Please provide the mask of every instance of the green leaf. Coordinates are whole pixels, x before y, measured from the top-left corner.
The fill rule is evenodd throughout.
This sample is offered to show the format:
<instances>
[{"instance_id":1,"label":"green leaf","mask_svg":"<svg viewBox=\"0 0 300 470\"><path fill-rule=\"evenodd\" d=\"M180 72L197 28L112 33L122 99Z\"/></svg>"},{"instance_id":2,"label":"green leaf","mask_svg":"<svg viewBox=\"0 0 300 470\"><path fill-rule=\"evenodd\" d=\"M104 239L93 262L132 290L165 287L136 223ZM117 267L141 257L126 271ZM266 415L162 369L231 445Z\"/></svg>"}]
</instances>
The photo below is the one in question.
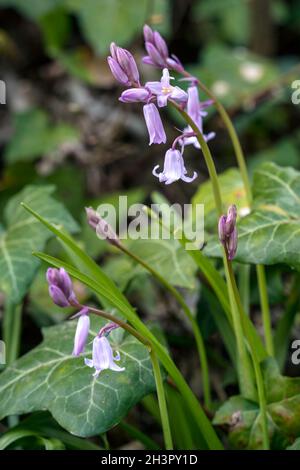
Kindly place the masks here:
<instances>
[{"instance_id":1,"label":"green leaf","mask_svg":"<svg viewBox=\"0 0 300 470\"><path fill-rule=\"evenodd\" d=\"M162 276L167 279L170 284L191 289L195 289L195 278L196 268L195 264L186 252L180 245L178 241L173 239L167 240L159 239L147 240L139 239L129 244L130 246L130 251L141 258Z\"/></svg>"},{"instance_id":2,"label":"green leaf","mask_svg":"<svg viewBox=\"0 0 300 470\"><path fill-rule=\"evenodd\" d=\"M276 65L272 61L249 52L249 51L236 48L230 48L214 41L214 42L207 46L201 54L201 66L193 66L188 69L195 76L200 76L202 80L226 106L231 106L251 103L251 98L275 82L279 77L279 71Z\"/></svg>"},{"instance_id":3,"label":"green leaf","mask_svg":"<svg viewBox=\"0 0 300 470\"><path fill-rule=\"evenodd\" d=\"M246 199L246 195L242 179L239 171L235 168L230 168L218 176L218 178L222 195L222 200L224 205L224 209L234 202L238 209L238 211L242 213L248 209L248 205ZM193 204L192 212L193 220L195 217L195 206L198 204L204 204L205 228L206 230L212 228L216 230L217 222L217 217L212 187L210 180L208 181L200 185L199 188L192 199L192 206Z\"/></svg>"},{"instance_id":4,"label":"green leaf","mask_svg":"<svg viewBox=\"0 0 300 470\"><path fill-rule=\"evenodd\" d=\"M54 200L51 196L55 188L52 186L28 186L11 199L6 206L4 213L4 221L7 229L0 234L0 288L9 298L10 302L17 303L21 301L34 277L39 263L32 255L32 251L38 249L43 249L46 242L51 236L49 232L38 223L36 219L26 213L20 205L21 200L28 203L47 217L54 223L62 225L72 232L78 231L78 225L71 216L61 204Z\"/></svg>"},{"instance_id":5,"label":"green leaf","mask_svg":"<svg viewBox=\"0 0 300 470\"><path fill-rule=\"evenodd\" d=\"M245 263L263 264L270 265L280 263L285 263L299 270L300 264L300 173L292 168L282 168L272 163L268 162L259 167L254 173L253 186L253 208L252 213L242 219L238 225L239 239L236 260ZM211 239L207 245L206 253L212 256L221 256L220 243L215 239Z\"/></svg>"},{"instance_id":6,"label":"green leaf","mask_svg":"<svg viewBox=\"0 0 300 470\"><path fill-rule=\"evenodd\" d=\"M1 419L8 415L29 413L38 410L49 410L58 423L71 433L80 436L90 436L105 432L118 423L127 413L143 396L154 391L155 387L150 358L147 348L130 335L125 336L121 342L113 342L114 335L110 336L112 347L120 352L121 358L120 364L126 370L118 373L110 370L103 371L97 379L92 376L93 371L84 364L83 357L91 357L92 343L88 344L86 351L81 357L75 358L71 355L77 321L70 321L43 330L44 340L40 345L8 367L0 376L0 415ZM90 342L104 323L102 319L91 317Z\"/></svg>"},{"instance_id":7,"label":"green leaf","mask_svg":"<svg viewBox=\"0 0 300 470\"><path fill-rule=\"evenodd\" d=\"M267 404L268 428L270 439L272 449L283 449L297 437L300 435L300 378L295 378L285 377L280 375L276 361L270 358L262 362L262 370L264 378ZM214 424L224 426L228 428L230 442L233 447L247 449L258 449L262 448L262 427L261 416L258 404L245 399L240 396L236 396L230 398L217 412L214 419Z\"/></svg>"},{"instance_id":8,"label":"green leaf","mask_svg":"<svg viewBox=\"0 0 300 470\"><path fill-rule=\"evenodd\" d=\"M173 379L179 390L185 398L187 405L194 415L200 431L206 441L208 448L215 449L222 449L223 447L204 411L183 377L175 365L164 347L138 317L134 309L110 279L106 276L98 265L76 244L72 238L42 217L28 206L24 204L23 207L61 240L73 253L73 254L83 266L83 271L88 272L88 276L79 271L72 266L48 255L36 253L37 256L53 266L58 267L64 267L70 275L82 282L94 291L97 295L102 296L107 300L145 337L150 340L162 364Z\"/></svg>"},{"instance_id":9,"label":"green leaf","mask_svg":"<svg viewBox=\"0 0 300 470\"><path fill-rule=\"evenodd\" d=\"M26 0L25 2L22 0L0 0L0 7L8 7L15 8L25 15L32 19L36 19L47 13L51 10L55 8L66 0Z\"/></svg>"},{"instance_id":10,"label":"green leaf","mask_svg":"<svg viewBox=\"0 0 300 470\"><path fill-rule=\"evenodd\" d=\"M33 160L41 156L58 149L63 143L76 141L78 138L78 133L76 129L65 123L54 125L50 122L49 116L42 110L38 109L32 109L24 112L15 114L14 119L14 124L15 132L13 137L5 150L5 158L8 163L13 163L20 160Z\"/></svg>"},{"instance_id":11,"label":"green leaf","mask_svg":"<svg viewBox=\"0 0 300 470\"><path fill-rule=\"evenodd\" d=\"M128 0L125 2L122 0L86 0L84 3L80 0L69 0L68 3L77 14L81 28L87 40L97 52L104 54L108 51L110 43L114 41L120 44L127 44L135 34L140 34L141 27L146 19L147 11L147 0L140 0L138 3L134 0ZM110 17L114 21L107 21Z\"/></svg>"},{"instance_id":12,"label":"green leaf","mask_svg":"<svg viewBox=\"0 0 300 470\"><path fill-rule=\"evenodd\" d=\"M70 434L61 427L58 424L52 417L49 412L36 412L21 421L20 424L11 429L3 435L3 440L5 444L9 438L10 439L11 433L14 433L21 429L22 430L33 431L39 434L39 436L49 439L49 438L59 440L69 449L76 450L100 450L102 448L87 439L80 438Z\"/></svg>"}]
</instances>

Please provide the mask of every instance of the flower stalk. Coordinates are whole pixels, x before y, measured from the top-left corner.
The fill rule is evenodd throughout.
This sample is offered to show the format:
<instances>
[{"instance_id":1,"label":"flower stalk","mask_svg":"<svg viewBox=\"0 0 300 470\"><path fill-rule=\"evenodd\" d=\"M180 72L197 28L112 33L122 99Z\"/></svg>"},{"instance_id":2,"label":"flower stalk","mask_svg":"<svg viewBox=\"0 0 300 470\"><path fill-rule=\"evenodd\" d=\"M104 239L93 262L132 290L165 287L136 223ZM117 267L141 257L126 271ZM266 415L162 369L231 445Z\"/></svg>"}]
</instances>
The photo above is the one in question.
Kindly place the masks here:
<instances>
[{"instance_id":1,"label":"flower stalk","mask_svg":"<svg viewBox=\"0 0 300 470\"><path fill-rule=\"evenodd\" d=\"M247 201L250 207L252 203L252 192L245 157L238 137L232 121L223 105L209 88L199 80L196 81L199 87L208 97L212 99L218 112L224 123L232 142L237 162L239 167L245 190ZM274 356L274 348L271 324L271 319L266 280L265 269L263 265L257 265L256 268L262 314L263 326L267 352L270 356ZM191 79L193 78L190 73L185 70L181 73L186 77Z\"/></svg>"}]
</instances>

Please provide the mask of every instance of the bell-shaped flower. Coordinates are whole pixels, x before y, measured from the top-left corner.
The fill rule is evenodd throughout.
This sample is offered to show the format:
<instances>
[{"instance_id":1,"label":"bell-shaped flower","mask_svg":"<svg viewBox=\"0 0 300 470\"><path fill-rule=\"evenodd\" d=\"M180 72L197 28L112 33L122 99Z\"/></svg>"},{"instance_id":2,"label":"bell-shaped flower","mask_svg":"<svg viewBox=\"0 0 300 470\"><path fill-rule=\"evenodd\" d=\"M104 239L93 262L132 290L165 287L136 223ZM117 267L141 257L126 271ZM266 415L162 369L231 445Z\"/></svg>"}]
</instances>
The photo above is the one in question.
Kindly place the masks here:
<instances>
[{"instance_id":1,"label":"bell-shaped flower","mask_svg":"<svg viewBox=\"0 0 300 470\"><path fill-rule=\"evenodd\" d=\"M144 115L145 120L149 135L149 145L153 144L153 143L157 144L166 143L166 136L159 112L157 108L153 102L148 104L144 105L143 109Z\"/></svg>"},{"instance_id":2,"label":"bell-shaped flower","mask_svg":"<svg viewBox=\"0 0 300 470\"><path fill-rule=\"evenodd\" d=\"M186 176L187 172L186 167L185 169L182 153L178 150L170 148L165 154L164 167L162 172L158 173L157 170L159 168L159 164L155 166L152 173L158 178L160 182L163 182L168 185L180 179L184 181L189 183L193 181L197 177L197 173L195 171L192 177Z\"/></svg>"},{"instance_id":3,"label":"bell-shaped flower","mask_svg":"<svg viewBox=\"0 0 300 470\"><path fill-rule=\"evenodd\" d=\"M147 82L145 86L150 90L153 95L156 95L157 99L158 106L161 107L166 106L169 98L175 101L180 104L184 104L188 101L188 96L186 92L177 86L172 86L170 83L170 79L172 79L167 68L164 67L162 77L160 81Z\"/></svg>"},{"instance_id":4,"label":"bell-shaped flower","mask_svg":"<svg viewBox=\"0 0 300 470\"><path fill-rule=\"evenodd\" d=\"M89 312L88 308L84 307L78 314L75 315L79 317L78 319L77 326L74 339L74 346L72 354L74 356L78 356L84 351L89 332L90 324Z\"/></svg>"},{"instance_id":5,"label":"bell-shaped flower","mask_svg":"<svg viewBox=\"0 0 300 470\"><path fill-rule=\"evenodd\" d=\"M102 370L109 369L118 372L124 371L126 368L118 366L115 362L120 360L120 355L117 351L115 357L112 348L106 336L96 336L93 341L92 359L85 358L85 364L90 367L95 369L94 377L97 377Z\"/></svg>"}]
</instances>

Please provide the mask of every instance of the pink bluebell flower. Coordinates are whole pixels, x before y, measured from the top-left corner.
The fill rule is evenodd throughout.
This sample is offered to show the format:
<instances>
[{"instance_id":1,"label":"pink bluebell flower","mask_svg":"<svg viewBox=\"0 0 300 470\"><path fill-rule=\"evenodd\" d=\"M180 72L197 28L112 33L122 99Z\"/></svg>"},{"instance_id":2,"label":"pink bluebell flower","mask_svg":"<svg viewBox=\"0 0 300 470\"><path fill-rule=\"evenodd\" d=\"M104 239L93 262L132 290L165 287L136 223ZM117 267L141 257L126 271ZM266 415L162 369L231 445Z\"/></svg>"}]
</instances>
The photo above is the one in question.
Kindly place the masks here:
<instances>
[{"instance_id":1,"label":"pink bluebell flower","mask_svg":"<svg viewBox=\"0 0 300 470\"><path fill-rule=\"evenodd\" d=\"M112 73L116 79L118 81L124 85L129 86L139 86L139 74L137 66L135 60L130 52L127 50L117 46L115 43L111 43L110 50L111 54L108 58L108 64L110 68Z\"/></svg>"},{"instance_id":2,"label":"pink bluebell flower","mask_svg":"<svg viewBox=\"0 0 300 470\"><path fill-rule=\"evenodd\" d=\"M205 103L200 103L199 97L198 90L196 86L192 86L188 88L187 113L193 120L202 134L205 140L208 141L215 137L215 133L212 132L207 135L203 134L203 117L207 115L207 112L203 109L211 102ZM183 139L184 146L190 145L194 145L196 148L200 148L200 145L198 141L196 136L192 136ZM191 127L187 126L183 132L186 133L191 133L192 131Z\"/></svg>"},{"instance_id":3,"label":"pink bluebell flower","mask_svg":"<svg viewBox=\"0 0 300 470\"><path fill-rule=\"evenodd\" d=\"M113 371L120 372L125 370L125 368L119 366L114 362L120 360L120 355L117 351L115 356L112 349L112 348L106 336L101 336L97 335L93 340L93 344L92 359L85 358L85 363L87 366L95 369L94 377L98 377L98 376L102 370L109 369Z\"/></svg>"},{"instance_id":4,"label":"pink bluebell flower","mask_svg":"<svg viewBox=\"0 0 300 470\"><path fill-rule=\"evenodd\" d=\"M160 165L155 166L152 173L158 178L160 182L163 182L167 185L172 183L180 179L184 181L189 183L193 181L197 177L197 173L195 171L192 177L186 176L187 172L186 167L185 169L182 153L178 150L172 148L167 151L165 155L164 168L161 173L156 172Z\"/></svg>"},{"instance_id":5,"label":"pink bluebell flower","mask_svg":"<svg viewBox=\"0 0 300 470\"><path fill-rule=\"evenodd\" d=\"M76 317L79 317L78 320L75 336L74 341L74 346L72 354L74 356L78 356L84 351L89 332L90 324L89 311L87 307L84 307L77 315L76 313Z\"/></svg>"},{"instance_id":6,"label":"pink bluebell flower","mask_svg":"<svg viewBox=\"0 0 300 470\"><path fill-rule=\"evenodd\" d=\"M78 304L75 294L73 290L72 282L67 272L62 268L58 269L54 268L48 268L46 276L49 286L49 294L55 304L61 307L65 307Z\"/></svg>"},{"instance_id":7,"label":"pink bluebell flower","mask_svg":"<svg viewBox=\"0 0 300 470\"><path fill-rule=\"evenodd\" d=\"M157 81L147 82L145 86L150 90L153 95L156 95L157 99L158 106L161 107L166 106L169 98L175 101L180 104L187 104L188 96L186 92L177 86L172 86L170 83L170 79L174 79L171 77L167 68L164 68L161 80Z\"/></svg>"},{"instance_id":8,"label":"pink bluebell flower","mask_svg":"<svg viewBox=\"0 0 300 470\"><path fill-rule=\"evenodd\" d=\"M144 105L143 109L144 115L145 120L149 135L149 145L153 144L153 143L157 144L166 143L166 136L159 112L157 108L153 102L148 104Z\"/></svg>"}]
</instances>

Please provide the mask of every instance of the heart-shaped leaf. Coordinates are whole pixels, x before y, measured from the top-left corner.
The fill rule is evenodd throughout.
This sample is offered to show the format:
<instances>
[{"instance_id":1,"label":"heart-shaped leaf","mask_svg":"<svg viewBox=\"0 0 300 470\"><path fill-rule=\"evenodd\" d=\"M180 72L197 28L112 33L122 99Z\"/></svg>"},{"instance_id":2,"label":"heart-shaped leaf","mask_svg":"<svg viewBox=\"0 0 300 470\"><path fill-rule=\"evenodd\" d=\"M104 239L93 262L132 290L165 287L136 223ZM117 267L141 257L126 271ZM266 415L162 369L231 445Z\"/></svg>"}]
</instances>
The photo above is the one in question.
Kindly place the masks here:
<instances>
[{"instance_id":1,"label":"heart-shaped leaf","mask_svg":"<svg viewBox=\"0 0 300 470\"><path fill-rule=\"evenodd\" d=\"M278 449L283 449L294 441L300 434L300 379L281 376L278 367L275 361L269 358L263 362L262 369L265 385L267 405L268 428L271 446L271 448ZM217 412L214 419L214 424L224 426L228 429L230 444L235 448L250 449L258 449L262 448L263 441L262 432L262 420L258 404L254 402L247 400L240 396L234 396L229 399Z\"/></svg>"},{"instance_id":2,"label":"heart-shaped leaf","mask_svg":"<svg viewBox=\"0 0 300 470\"><path fill-rule=\"evenodd\" d=\"M54 186L28 186L12 198L8 203L4 212L4 217L6 225L6 230L2 231L0 235L0 289L8 296L10 301L16 303L20 302L25 294L36 272L39 262L32 255L32 251L38 249L43 249L46 241L51 237L51 233L39 224L37 220L26 212L20 205L22 201L29 204L54 223L62 226L69 231L74 232L78 231L78 225L62 204L54 200L51 195L54 191Z\"/></svg>"},{"instance_id":3,"label":"heart-shaped leaf","mask_svg":"<svg viewBox=\"0 0 300 470\"><path fill-rule=\"evenodd\" d=\"M86 366L82 356L91 358L92 343L88 344L86 351L81 357L76 358L72 357L73 340L75 332L76 321L70 321L43 330L44 336L44 341L29 353L19 359L0 375L0 419L12 414L22 414L40 410L49 410L60 425L71 433L80 436L90 436L105 432L116 424L125 416L129 409L139 401L145 395L155 390L155 383L147 348L130 335L122 335L122 330L116 330L114 335L110 335L110 341L113 347L120 352L121 360L119 364L126 369L122 372L116 372L109 370L102 371L97 379L92 376L93 370ZM95 336L103 324L103 319L92 317L89 341Z\"/></svg>"}]
</instances>

